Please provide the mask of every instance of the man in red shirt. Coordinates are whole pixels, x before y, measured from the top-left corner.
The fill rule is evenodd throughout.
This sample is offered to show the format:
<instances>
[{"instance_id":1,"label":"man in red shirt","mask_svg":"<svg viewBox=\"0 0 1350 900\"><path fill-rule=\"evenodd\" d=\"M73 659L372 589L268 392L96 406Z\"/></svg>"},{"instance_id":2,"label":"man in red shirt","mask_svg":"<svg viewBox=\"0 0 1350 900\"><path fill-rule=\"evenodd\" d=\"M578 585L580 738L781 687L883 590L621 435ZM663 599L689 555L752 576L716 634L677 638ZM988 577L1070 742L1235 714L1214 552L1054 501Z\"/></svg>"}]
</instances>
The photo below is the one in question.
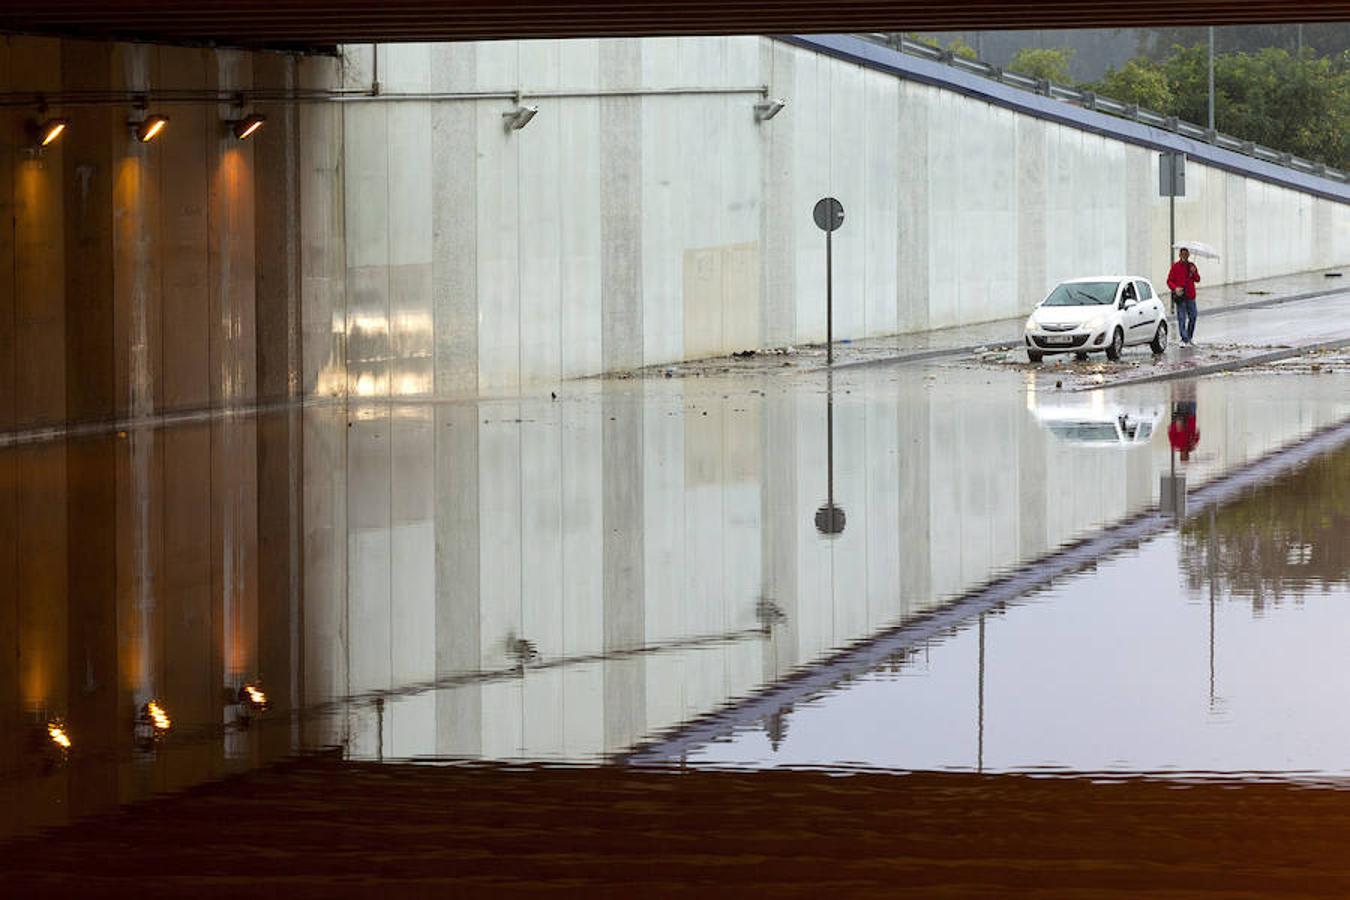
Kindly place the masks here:
<instances>
[{"instance_id":1,"label":"man in red shirt","mask_svg":"<svg viewBox=\"0 0 1350 900\"><path fill-rule=\"evenodd\" d=\"M1188 461L1190 453L1198 446L1200 435L1197 423L1197 405L1194 400L1174 402L1172 419L1168 429L1169 440L1173 450L1178 452L1182 461Z\"/></svg>"},{"instance_id":2,"label":"man in red shirt","mask_svg":"<svg viewBox=\"0 0 1350 900\"><path fill-rule=\"evenodd\" d=\"M1177 316L1179 335L1183 346L1191 345L1198 312L1196 301L1196 284L1201 280L1195 263L1189 262L1189 249L1182 247L1179 252L1179 258L1171 267L1167 279L1167 283L1171 291Z\"/></svg>"}]
</instances>

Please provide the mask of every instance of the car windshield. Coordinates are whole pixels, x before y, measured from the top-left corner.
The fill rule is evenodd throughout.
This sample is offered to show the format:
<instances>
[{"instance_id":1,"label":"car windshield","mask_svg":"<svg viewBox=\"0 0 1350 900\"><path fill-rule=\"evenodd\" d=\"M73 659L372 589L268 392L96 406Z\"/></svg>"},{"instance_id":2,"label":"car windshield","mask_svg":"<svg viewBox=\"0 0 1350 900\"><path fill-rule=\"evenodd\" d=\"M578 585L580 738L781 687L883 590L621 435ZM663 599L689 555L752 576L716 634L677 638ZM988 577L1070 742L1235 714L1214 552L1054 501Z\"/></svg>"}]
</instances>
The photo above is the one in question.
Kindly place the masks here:
<instances>
[{"instance_id":1,"label":"car windshield","mask_svg":"<svg viewBox=\"0 0 1350 900\"><path fill-rule=\"evenodd\" d=\"M1058 285L1044 301L1043 306L1077 306L1108 305L1113 302L1118 282L1073 282Z\"/></svg>"},{"instance_id":2,"label":"car windshield","mask_svg":"<svg viewBox=\"0 0 1350 900\"><path fill-rule=\"evenodd\" d=\"M1064 423L1051 423L1047 426L1051 432L1060 438L1071 441L1088 442L1114 442L1120 440L1120 436L1115 426L1107 423L1093 422L1066 422Z\"/></svg>"}]
</instances>

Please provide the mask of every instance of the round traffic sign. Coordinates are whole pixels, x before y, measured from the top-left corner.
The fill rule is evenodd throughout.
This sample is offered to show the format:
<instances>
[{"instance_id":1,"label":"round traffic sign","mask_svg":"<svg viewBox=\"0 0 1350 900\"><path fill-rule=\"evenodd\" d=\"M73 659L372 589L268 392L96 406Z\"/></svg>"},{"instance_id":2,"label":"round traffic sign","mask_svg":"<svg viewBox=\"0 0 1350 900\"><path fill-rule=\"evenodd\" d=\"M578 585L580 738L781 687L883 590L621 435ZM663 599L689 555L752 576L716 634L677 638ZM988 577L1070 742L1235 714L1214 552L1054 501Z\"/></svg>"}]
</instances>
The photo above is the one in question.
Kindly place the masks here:
<instances>
[{"instance_id":1,"label":"round traffic sign","mask_svg":"<svg viewBox=\"0 0 1350 900\"><path fill-rule=\"evenodd\" d=\"M844 222L844 210L841 203L834 197L826 197L819 200L813 209L813 217L816 225L822 230L828 232L836 231Z\"/></svg>"}]
</instances>

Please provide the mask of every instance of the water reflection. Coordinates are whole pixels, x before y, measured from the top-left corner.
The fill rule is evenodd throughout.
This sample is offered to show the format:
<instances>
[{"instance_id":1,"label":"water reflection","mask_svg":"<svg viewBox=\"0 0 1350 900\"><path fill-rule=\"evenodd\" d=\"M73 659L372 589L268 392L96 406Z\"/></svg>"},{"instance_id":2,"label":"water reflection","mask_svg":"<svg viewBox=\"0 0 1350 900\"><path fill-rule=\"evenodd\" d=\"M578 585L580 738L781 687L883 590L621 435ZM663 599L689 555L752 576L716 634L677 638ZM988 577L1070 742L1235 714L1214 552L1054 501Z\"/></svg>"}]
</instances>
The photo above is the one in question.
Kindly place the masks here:
<instances>
[{"instance_id":1,"label":"water reflection","mask_svg":"<svg viewBox=\"0 0 1350 900\"><path fill-rule=\"evenodd\" d=\"M685 765L873 767L900 770L1049 771L1087 773L1169 773L1191 777L1279 777L1341 781L1350 774L1341 749L1350 738L1350 724L1336 714L1342 690L1343 636L1350 624L1345 560L1350 549L1350 447L1344 447L1223 506L1212 507L1182 525L1031 598L998 609L924 647L923 656L836 684L787 710L770 753L758 728L742 728L685 754Z\"/></svg>"},{"instance_id":2,"label":"water reflection","mask_svg":"<svg viewBox=\"0 0 1350 900\"><path fill-rule=\"evenodd\" d=\"M0 450L0 630L17 648L0 667L3 834L54 824L143 795L214 779L301 751L338 747L347 758L388 760L433 757L601 761L794 674L884 628L934 615L975 586L1156 503L1155 480L1169 468L1170 447L1152 439L1168 388L1151 386L1080 399L1101 409L1116 438L1105 446L1061 438L1044 412L1055 402L1016 379L946 370L938 387L918 369L799 379L578 382L560 397L477 403L358 403ZM1230 379L1198 385L1205 449L1186 464L1194 486L1350 414L1340 380L1303 381L1296 396L1278 379ZM1006 712L1022 703L998 687L1006 615L981 618L967 666L962 636L890 658L897 682L952 677L960 692L931 695L932 713L974 729L959 736L926 726L910 739L973 754L976 767L1006 765ZM756 726L778 758L842 758L800 750L816 731L798 726L803 708L766 710ZM813 519L821 500L848 512L848 528L823 541ZM160 740L138 741L142 713L153 700L173 723ZM1151 577L1131 564L1117 577L1130 593L1150 590ZM71 744L66 751L53 741L53 723ZM943 765L946 751L911 760Z\"/></svg>"},{"instance_id":3,"label":"water reflection","mask_svg":"<svg viewBox=\"0 0 1350 900\"><path fill-rule=\"evenodd\" d=\"M827 494L825 502L815 513L814 521L817 531L824 536L831 537L842 534L846 525L846 515L844 509L836 504L834 488L834 372L831 368L827 373L827 386L826 391L827 401L826 424L827 458Z\"/></svg>"},{"instance_id":4,"label":"water reflection","mask_svg":"<svg viewBox=\"0 0 1350 900\"><path fill-rule=\"evenodd\" d=\"M1283 478L1256 490L1249 499L1215 510L1213 514L1188 521L1182 531L1182 564L1189 590L1198 594L1213 588L1227 596L1249 603L1254 613L1261 614L1271 605L1301 601L1312 592L1328 593L1350 581L1350 453L1340 452L1314 460L1294 476Z\"/></svg>"}]
</instances>

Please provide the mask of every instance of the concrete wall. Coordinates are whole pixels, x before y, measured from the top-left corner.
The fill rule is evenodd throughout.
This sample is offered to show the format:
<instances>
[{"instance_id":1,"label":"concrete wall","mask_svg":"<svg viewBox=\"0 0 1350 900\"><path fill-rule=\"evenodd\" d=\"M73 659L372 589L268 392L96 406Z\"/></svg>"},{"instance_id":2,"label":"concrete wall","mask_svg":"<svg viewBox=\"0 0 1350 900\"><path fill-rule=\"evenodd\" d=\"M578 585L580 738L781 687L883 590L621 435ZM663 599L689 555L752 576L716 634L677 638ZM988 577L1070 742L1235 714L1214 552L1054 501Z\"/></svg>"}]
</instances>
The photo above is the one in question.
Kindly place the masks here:
<instances>
[{"instance_id":1,"label":"concrete wall","mask_svg":"<svg viewBox=\"0 0 1350 900\"><path fill-rule=\"evenodd\" d=\"M515 104L511 99L372 100L345 105L349 386L358 396L510 396L581 375L770 346L823 340L824 241L809 217L813 203L829 193L843 200L848 218L835 243L835 335L858 338L1017 316L1063 277L1122 271L1164 278L1168 261L1166 201L1158 197L1156 152L766 37L381 45L378 74L383 92L591 93L527 98L541 113L521 132L504 131L500 114ZM1207 283L1218 284L1350 262L1350 206L1191 162L1176 232L1223 248L1222 264L1201 264ZM741 88L763 84L789 106L769 123L754 122L754 94L660 95L669 88ZM371 47L349 47L344 62L347 88L369 88L374 62Z\"/></svg>"},{"instance_id":2,"label":"concrete wall","mask_svg":"<svg viewBox=\"0 0 1350 900\"><path fill-rule=\"evenodd\" d=\"M301 397L301 320L346 290L340 263L341 217L330 214L340 190L340 117L330 107L259 104L269 120L262 140L240 143L227 130L230 106L174 102L164 137L147 145L133 140L126 105L52 107L49 113L71 119L68 134L38 155L30 152L26 129L36 110L9 106L0 112L0 456L0 716L0 767L31 750L34 716L44 713L65 718L80 752L108 762L23 783L33 796L0 800L0 830L31 813L77 817L143 790L169 789L221 774L234 756L261 753L268 740L184 746L148 776L123 771L138 704L158 696L186 731L217 733L222 723L221 690L230 683L271 670L278 698L292 696L292 630L299 593L301 419L292 411L268 417L208 414ZM336 60L201 49L0 37L0 92L227 91L333 85ZM314 372L345 369L330 359L344 332L327 321L303 345ZM162 431L152 426L165 413L195 418L196 423ZM71 432L64 425L107 426Z\"/></svg>"},{"instance_id":3,"label":"concrete wall","mask_svg":"<svg viewBox=\"0 0 1350 900\"><path fill-rule=\"evenodd\" d=\"M840 196L849 213L835 245L836 336L858 338L1015 316L1064 275L1126 269L1160 278L1166 266L1166 203L1155 197L1155 153L779 40L699 38L398 45L379 48L380 98L258 106L271 120L259 139L240 144L225 131L229 105L173 104L165 138L145 146L131 139L122 106L52 108L73 120L68 136L36 158L24 153L30 108L0 114L0 432L298 397L463 397L531 395L564 378L824 338L822 239L808 213L820 195ZM0 89L15 92L368 88L376 71L371 47L350 47L344 59L13 37L0 40ZM1178 231L1224 248L1222 264L1201 264L1208 284L1350 262L1350 206L1192 163L1189 196L1178 203ZM501 127L514 91L536 94L541 114L521 132ZM774 120L758 124L751 113L761 85L789 104ZM429 93L496 93L496 99L399 99Z\"/></svg>"},{"instance_id":4,"label":"concrete wall","mask_svg":"<svg viewBox=\"0 0 1350 900\"><path fill-rule=\"evenodd\" d=\"M141 145L128 129L129 106L62 106L55 100L48 114L70 118L68 134L38 155L29 152L27 126L38 117L34 108L7 108L0 122L0 433L92 419L124 419L169 412L233 406L300 396L300 317L320 315L333 290L345 292L345 275L327 261L341 250L341 216L325 215L340 193L340 116L321 105L258 104L270 121L258 140L238 142L223 123L236 113L229 104L177 103L154 108L171 119L161 139ZM233 91L334 85L336 60L203 49L0 37L0 90L11 92ZM323 352L336 330L330 322L306 341L312 373L332 364Z\"/></svg>"}]
</instances>

